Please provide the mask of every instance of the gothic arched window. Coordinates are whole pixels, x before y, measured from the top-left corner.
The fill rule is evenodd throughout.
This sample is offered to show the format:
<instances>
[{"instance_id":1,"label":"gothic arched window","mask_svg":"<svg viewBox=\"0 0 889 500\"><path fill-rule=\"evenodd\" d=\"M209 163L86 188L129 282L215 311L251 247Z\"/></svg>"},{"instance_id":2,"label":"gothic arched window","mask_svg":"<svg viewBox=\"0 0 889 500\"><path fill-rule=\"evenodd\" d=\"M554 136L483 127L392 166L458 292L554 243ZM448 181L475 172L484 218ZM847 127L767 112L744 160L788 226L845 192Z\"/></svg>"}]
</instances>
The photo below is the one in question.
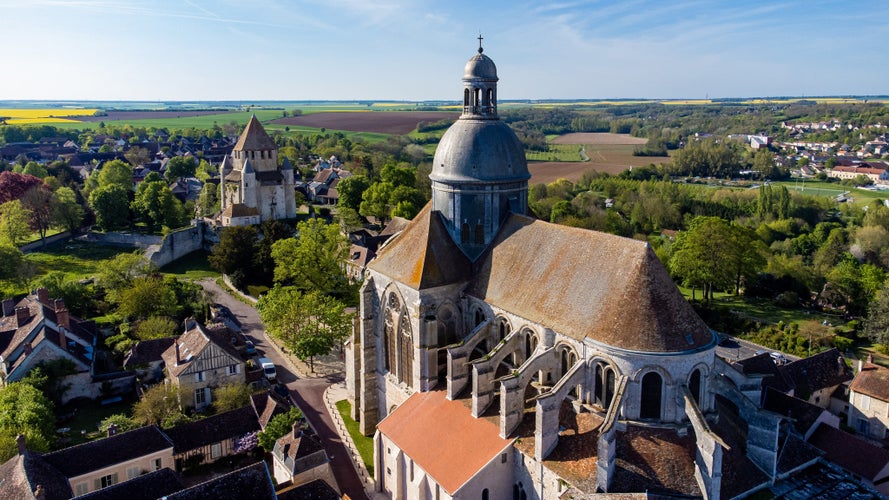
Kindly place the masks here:
<instances>
[{"instance_id":1,"label":"gothic arched window","mask_svg":"<svg viewBox=\"0 0 889 500\"><path fill-rule=\"evenodd\" d=\"M661 376L656 372L649 372L642 377L641 385L640 418L645 419L659 419L661 416L661 411L662 387L663 385Z\"/></svg>"},{"instance_id":2,"label":"gothic arched window","mask_svg":"<svg viewBox=\"0 0 889 500\"><path fill-rule=\"evenodd\" d=\"M384 358L384 369L392 373L396 373L398 352L397 343L397 336L396 334L398 326L399 314L401 309L400 302L396 294L391 293L388 298L384 315L384 346L386 351Z\"/></svg>"},{"instance_id":3,"label":"gothic arched window","mask_svg":"<svg viewBox=\"0 0 889 500\"><path fill-rule=\"evenodd\" d=\"M399 322L399 342L400 346L399 355L399 359L398 378L399 382L412 385L413 348L412 333L409 317L406 308L402 307Z\"/></svg>"}]
</instances>

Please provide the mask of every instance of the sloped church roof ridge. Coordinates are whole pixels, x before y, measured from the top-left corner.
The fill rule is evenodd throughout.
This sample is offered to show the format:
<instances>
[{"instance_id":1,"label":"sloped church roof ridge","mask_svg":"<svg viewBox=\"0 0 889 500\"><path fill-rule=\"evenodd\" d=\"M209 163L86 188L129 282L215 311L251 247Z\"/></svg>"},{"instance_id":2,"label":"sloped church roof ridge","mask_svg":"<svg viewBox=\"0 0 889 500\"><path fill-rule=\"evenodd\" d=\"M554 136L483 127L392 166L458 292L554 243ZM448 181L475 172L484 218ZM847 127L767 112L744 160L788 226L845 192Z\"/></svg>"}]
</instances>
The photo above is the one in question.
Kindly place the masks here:
<instances>
[{"instance_id":1,"label":"sloped church roof ridge","mask_svg":"<svg viewBox=\"0 0 889 500\"><path fill-rule=\"evenodd\" d=\"M267 150L276 150L277 146L254 114L251 117L233 149L234 151Z\"/></svg>"}]
</instances>

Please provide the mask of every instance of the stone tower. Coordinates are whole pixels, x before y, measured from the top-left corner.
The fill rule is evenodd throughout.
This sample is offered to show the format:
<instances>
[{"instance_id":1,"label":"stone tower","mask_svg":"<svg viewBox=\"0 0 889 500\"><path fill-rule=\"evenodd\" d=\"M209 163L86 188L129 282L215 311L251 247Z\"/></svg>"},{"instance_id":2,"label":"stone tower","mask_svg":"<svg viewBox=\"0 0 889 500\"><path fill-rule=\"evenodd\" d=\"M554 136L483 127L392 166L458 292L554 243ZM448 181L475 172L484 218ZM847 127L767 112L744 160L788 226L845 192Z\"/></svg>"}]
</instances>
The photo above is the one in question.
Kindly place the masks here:
<instances>
[{"instance_id":1,"label":"stone tower","mask_svg":"<svg viewBox=\"0 0 889 500\"><path fill-rule=\"evenodd\" d=\"M463 78L463 113L443 136L434 155L432 174L432 208L443 216L447 230L453 240L471 260L476 260L491 242L509 212L524 214L527 210L527 182L530 177L522 144L509 126L500 120L497 111L497 73L495 63L483 53L480 36L479 52L466 63Z\"/></svg>"}]
</instances>

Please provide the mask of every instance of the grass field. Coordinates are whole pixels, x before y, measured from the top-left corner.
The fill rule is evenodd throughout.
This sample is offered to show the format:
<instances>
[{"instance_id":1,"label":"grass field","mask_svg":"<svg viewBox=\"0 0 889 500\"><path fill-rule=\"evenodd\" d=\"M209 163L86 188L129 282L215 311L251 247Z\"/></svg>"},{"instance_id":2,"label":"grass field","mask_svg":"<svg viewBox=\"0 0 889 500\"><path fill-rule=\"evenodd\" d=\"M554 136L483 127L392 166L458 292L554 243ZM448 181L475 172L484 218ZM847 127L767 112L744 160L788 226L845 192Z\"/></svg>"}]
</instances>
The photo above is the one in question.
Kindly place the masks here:
<instances>
[{"instance_id":1,"label":"grass field","mask_svg":"<svg viewBox=\"0 0 889 500\"><path fill-rule=\"evenodd\" d=\"M848 193L848 196L852 198L854 204L860 206L869 204L874 201L889 199L889 191L871 190L847 187L839 184L823 181L807 180L800 180L773 182L772 184L786 186L788 190L812 196L821 196L833 198L843 193Z\"/></svg>"}]
</instances>

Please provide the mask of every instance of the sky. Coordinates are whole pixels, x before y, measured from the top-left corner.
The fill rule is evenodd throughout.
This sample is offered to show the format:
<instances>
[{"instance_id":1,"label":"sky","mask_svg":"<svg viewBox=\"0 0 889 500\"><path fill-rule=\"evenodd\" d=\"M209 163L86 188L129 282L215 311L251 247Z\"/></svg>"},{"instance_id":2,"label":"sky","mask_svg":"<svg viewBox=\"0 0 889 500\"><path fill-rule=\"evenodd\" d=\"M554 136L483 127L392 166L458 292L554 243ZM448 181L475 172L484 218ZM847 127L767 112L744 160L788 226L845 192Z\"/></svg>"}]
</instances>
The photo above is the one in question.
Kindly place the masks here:
<instances>
[{"instance_id":1,"label":"sky","mask_svg":"<svg viewBox=\"0 0 889 500\"><path fill-rule=\"evenodd\" d=\"M694 0L593 0L589 1L461 0L0 0L0 38L4 47L0 77L0 100L238 100L460 100L463 64L476 53L481 32L485 53L497 64L499 99L601 99L624 98L675 99L889 94L889 67L885 42L889 37L885 0L698 1Z\"/></svg>"}]
</instances>

